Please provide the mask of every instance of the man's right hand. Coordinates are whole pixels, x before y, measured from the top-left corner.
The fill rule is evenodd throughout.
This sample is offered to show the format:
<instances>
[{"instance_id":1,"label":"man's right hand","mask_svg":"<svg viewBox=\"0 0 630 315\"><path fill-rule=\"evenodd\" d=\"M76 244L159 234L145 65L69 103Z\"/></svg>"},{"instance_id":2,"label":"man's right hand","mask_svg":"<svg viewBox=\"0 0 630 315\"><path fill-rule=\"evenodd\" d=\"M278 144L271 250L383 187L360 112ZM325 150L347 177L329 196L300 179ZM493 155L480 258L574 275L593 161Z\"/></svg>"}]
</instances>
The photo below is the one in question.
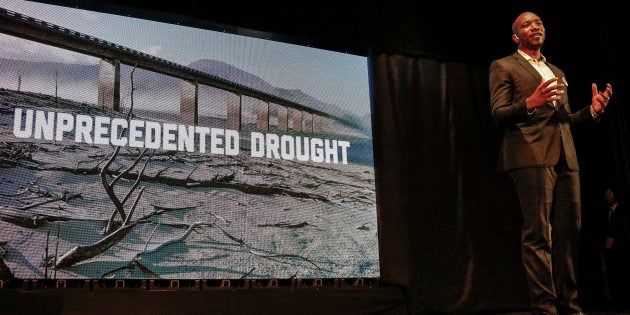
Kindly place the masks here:
<instances>
[{"instance_id":1,"label":"man's right hand","mask_svg":"<svg viewBox=\"0 0 630 315\"><path fill-rule=\"evenodd\" d=\"M558 80L557 76L546 81L542 79L540 84L531 96L527 99L526 103L527 109L531 109L539 107L544 105L544 104L559 100L561 95L561 94L565 93L564 88L566 84L560 83L556 83Z\"/></svg>"}]
</instances>

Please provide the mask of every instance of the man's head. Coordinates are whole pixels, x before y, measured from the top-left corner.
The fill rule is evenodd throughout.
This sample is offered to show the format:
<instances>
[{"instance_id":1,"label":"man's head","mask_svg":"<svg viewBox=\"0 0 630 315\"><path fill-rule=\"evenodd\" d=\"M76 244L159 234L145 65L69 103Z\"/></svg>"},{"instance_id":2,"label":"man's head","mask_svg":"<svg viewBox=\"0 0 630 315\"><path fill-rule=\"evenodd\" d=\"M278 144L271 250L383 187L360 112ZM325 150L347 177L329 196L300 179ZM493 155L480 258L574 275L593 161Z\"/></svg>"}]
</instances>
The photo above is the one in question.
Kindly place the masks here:
<instances>
[{"instance_id":1,"label":"man's head","mask_svg":"<svg viewBox=\"0 0 630 315\"><path fill-rule=\"evenodd\" d=\"M611 188L607 188L605 191L605 193L604 197L607 202L607 203L612 204L616 202L617 198L615 191Z\"/></svg>"},{"instance_id":2,"label":"man's head","mask_svg":"<svg viewBox=\"0 0 630 315\"><path fill-rule=\"evenodd\" d=\"M523 48L531 50L539 50L542 46L544 42L546 34L545 33L545 29L542 21L539 16L531 12L522 12L515 20L512 25L512 31L513 33L512 38L515 43L518 44L519 48Z\"/></svg>"}]
</instances>

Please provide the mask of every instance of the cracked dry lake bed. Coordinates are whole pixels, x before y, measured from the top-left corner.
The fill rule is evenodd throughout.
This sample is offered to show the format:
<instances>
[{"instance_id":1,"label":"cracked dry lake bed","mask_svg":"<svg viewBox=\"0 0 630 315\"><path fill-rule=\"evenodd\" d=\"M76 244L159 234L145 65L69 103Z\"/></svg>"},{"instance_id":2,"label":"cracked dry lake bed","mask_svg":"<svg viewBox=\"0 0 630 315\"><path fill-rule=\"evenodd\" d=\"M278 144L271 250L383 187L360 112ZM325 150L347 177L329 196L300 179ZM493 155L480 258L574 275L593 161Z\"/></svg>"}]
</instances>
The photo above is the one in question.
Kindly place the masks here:
<instances>
[{"instance_id":1,"label":"cracked dry lake bed","mask_svg":"<svg viewBox=\"0 0 630 315\"><path fill-rule=\"evenodd\" d=\"M374 167L370 165L321 163L251 157L247 149L234 156L156 150L141 156L138 148L121 147L113 160L115 146L18 138L13 133L13 114L17 107L92 115L101 113L92 107L54 103L31 95L4 90L0 95L0 256L6 267L0 273L23 279L55 278L60 279L145 279L152 278L175 279L363 278L379 277L378 237ZM111 195L121 203L128 220L123 222ZM104 233L114 213L118 213L108 233ZM111 159L111 163L102 177L101 170ZM103 178L111 189L108 194Z\"/></svg>"}]
</instances>

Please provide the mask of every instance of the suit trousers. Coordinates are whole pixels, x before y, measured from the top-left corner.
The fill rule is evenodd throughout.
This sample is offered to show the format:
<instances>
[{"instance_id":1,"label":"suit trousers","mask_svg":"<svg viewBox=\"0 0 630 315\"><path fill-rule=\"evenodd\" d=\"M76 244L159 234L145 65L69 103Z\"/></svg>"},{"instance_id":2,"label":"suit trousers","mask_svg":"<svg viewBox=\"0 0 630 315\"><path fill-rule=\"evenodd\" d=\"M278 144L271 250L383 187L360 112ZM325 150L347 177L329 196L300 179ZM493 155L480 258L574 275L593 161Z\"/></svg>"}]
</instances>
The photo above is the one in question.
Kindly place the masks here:
<instances>
[{"instance_id":1,"label":"suit trousers","mask_svg":"<svg viewBox=\"0 0 630 315\"><path fill-rule=\"evenodd\" d=\"M579 171L569 169L564 162L554 167L523 168L511 170L509 175L516 190L521 210L523 221L521 241L522 245L522 262L525 270L531 303L532 314L575 314L582 311L578 302L576 264L578 258L579 238L581 223L581 204Z\"/></svg>"}]
</instances>

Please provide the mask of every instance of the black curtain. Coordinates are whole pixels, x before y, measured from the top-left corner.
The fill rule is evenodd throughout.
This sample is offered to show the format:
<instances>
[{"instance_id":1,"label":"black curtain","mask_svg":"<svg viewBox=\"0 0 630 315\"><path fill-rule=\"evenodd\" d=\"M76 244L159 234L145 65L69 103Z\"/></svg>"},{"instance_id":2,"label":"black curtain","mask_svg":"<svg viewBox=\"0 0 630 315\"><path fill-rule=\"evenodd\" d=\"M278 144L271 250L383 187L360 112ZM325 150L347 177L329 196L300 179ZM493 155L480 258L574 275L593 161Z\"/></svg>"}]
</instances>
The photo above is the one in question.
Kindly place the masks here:
<instances>
[{"instance_id":1,"label":"black curtain","mask_svg":"<svg viewBox=\"0 0 630 315\"><path fill-rule=\"evenodd\" d=\"M524 271L520 259L521 216L512 186L506 177L496 170L501 130L493 125L490 115L487 68L429 58L383 53L378 53L371 57L373 76L375 161L376 165L382 282L402 287L408 299L411 314L444 313L468 313L491 311L528 310L529 303ZM583 223L582 254L579 270L583 288L582 300L586 307L599 307L602 300L603 284L601 277L600 253L589 215L593 214L593 200L603 195L593 187L592 178L596 179L592 167L583 166L583 182L591 183L583 186L583 211L587 220ZM577 131L583 143L592 143L596 137L623 138L624 116L617 113L588 133ZM617 168L627 167L623 153L626 145L613 141L595 143L612 146L617 154L608 157ZM582 164L590 164L599 155L581 154ZM617 180L626 181L623 172L617 172Z\"/></svg>"},{"instance_id":2,"label":"black curtain","mask_svg":"<svg viewBox=\"0 0 630 315\"><path fill-rule=\"evenodd\" d=\"M230 10L199 10L196 3L190 4L188 14L203 12L206 20L287 35L299 35L317 41L343 43L351 42L381 50L370 57L373 79L373 123L379 223L381 278L380 288L361 289L295 292L289 290L197 293L177 292L171 296L158 292L59 292L0 292L0 304L45 309L52 304L63 307L101 310L105 307L135 305L148 311L178 310L228 312L254 310L258 313L275 313L282 309L302 313L353 313L399 314L465 314L528 310L527 288L520 258L520 214L511 184L495 169L500 133L491 122L487 78L487 60L514 52L508 27L519 12L530 9L543 17L550 37L543 54L564 70L571 81L571 103L574 110L589 104L589 82L614 83L615 95L599 126L588 131L576 130L575 139L581 166L583 213L582 246L579 270L582 298L586 307L597 308L603 304L601 256L594 224L604 187L611 183L618 185L626 201L630 200L629 181L630 141L628 130L629 112L624 107L627 62L626 51L626 12L618 2L602 0L571 4L544 2L505 2L501 6L444 2L427 5L414 1L377 2L346 11L325 7L319 12L282 6L282 10L242 10L242 3ZM153 1L143 8L185 14L186 3L177 6ZM115 10L95 1L50 1L45 2L111 10ZM127 1L118 12L125 14L141 1ZM432 52L424 55L404 53L419 50ZM453 58L434 58L427 55L457 56ZM104 1L112 6L122 1Z\"/></svg>"}]
</instances>

